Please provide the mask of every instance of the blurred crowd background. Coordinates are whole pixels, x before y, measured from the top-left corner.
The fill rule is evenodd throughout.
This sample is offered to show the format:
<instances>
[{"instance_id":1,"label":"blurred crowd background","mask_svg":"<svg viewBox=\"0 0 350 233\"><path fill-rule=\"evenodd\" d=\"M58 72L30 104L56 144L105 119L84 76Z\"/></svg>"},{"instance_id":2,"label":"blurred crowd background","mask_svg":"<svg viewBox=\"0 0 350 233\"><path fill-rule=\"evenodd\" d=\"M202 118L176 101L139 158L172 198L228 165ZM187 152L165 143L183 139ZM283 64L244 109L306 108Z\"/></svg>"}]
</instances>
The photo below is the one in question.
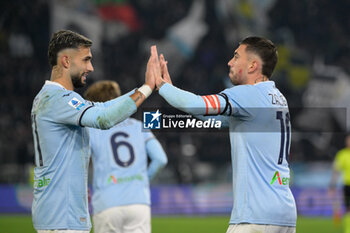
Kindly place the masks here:
<instances>
[{"instance_id":1,"label":"blurred crowd background","mask_svg":"<svg viewBox=\"0 0 350 233\"><path fill-rule=\"evenodd\" d=\"M34 159L30 114L33 99L46 80L50 79L50 68L47 60L47 48L51 34L59 29L71 29L93 39L93 63L95 71L88 76L88 85L97 80L108 79L117 81L124 93L143 84L146 63L149 56L150 45L155 44L168 60L169 71L175 85L183 89L199 94L217 93L230 86L227 64L240 41L247 36L257 35L269 38L278 46L279 61L273 76L277 86L287 98L290 107L293 131L290 163L297 182L297 175L312 171L321 171L317 177L323 184L322 174L328 174L335 153L344 146L344 137L349 129L350 87L350 18L347 11L350 7L350 2L345 0L334 1L326 0L175 0L31 0L5 0L0 3L0 183L28 183ZM154 131L168 155L169 163L162 174L155 182L180 184L216 181L230 182L230 147L227 129L216 132L174 132L162 133ZM142 107L156 109L170 106L157 94L153 94ZM141 119L139 113L134 116Z\"/></svg>"}]
</instances>

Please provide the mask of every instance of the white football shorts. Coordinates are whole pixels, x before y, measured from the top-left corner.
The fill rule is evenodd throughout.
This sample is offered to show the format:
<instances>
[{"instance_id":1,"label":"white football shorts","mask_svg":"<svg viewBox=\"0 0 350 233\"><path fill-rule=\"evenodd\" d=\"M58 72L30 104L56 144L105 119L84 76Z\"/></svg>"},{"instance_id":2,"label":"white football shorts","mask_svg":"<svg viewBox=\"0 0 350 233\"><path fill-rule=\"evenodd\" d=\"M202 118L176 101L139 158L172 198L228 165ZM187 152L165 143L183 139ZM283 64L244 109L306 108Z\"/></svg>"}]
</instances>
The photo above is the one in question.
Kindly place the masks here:
<instances>
[{"instance_id":1,"label":"white football shorts","mask_svg":"<svg viewBox=\"0 0 350 233\"><path fill-rule=\"evenodd\" d=\"M120 206L110 208L103 211L97 214L93 215L93 223L94 233L147 233L151 233L151 208L147 205L136 204L132 205Z\"/></svg>"},{"instance_id":2,"label":"white football shorts","mask_svg":"<svg viewBox=\"0 0 350 233\"><path fill-rule=\"evenodd\" d=\"M255 232L264 233L296 233L296 228L291 226L284 226L270 225L250 224L232 224L234 225L229 225L228 229L226 233L257 233Z\"/></svg>"},{"instance_id":3,"label":"white football shorts","mask_svg":"<svg viewBox=\"0 0 350 233\"><path fill-rule=\"evenodd\" d=\"M39 230L36 232L41 233L90 233L90 231L76 230Z\"/></svg>"}]
</instances>

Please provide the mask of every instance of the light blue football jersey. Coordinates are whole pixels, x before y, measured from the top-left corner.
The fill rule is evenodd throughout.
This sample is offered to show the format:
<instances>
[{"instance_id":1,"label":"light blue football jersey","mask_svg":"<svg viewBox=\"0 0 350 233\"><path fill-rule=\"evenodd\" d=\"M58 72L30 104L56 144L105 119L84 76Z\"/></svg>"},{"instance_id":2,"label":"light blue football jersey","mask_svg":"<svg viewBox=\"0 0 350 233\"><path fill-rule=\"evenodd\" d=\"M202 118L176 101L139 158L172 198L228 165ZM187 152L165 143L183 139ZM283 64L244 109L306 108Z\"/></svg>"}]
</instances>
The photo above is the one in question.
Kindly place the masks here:
<instances>
[{"instance_id":1,"label":"light blue football jersey","mask_svg":"<svg viewBox=\"0 0 350 233\"><path fill-rule=\"evenodd\" d=\"M111 207L135 204L143 204L150 205L149 177L151 177L162 167L166 164L166 156L158 141L156 140L151 131L145 131L141 122L131 118L129 118L119 124L108 130L101 130L90 128L90 143L92 155L93 169L93 188L92 203L94 214L98 213ZM147 167L148 162L146 144L149 142L159 143L151 146L154 148L158 148L151 157L151 165ZM152 165L153 160L156 162Z\"/></svg>"},{"instance_id":2,"label":"light blue football jersey","mask_svg":"<svg viewBox=\"0 0 350 233\"><path fill-rule=\"evenodd\" d=\"M32 215L34 227L38 230L45 229L58 229L89 230L91 226L88 209L87 188L87 182L89 158L89 149L88 145L89 141L88 130L80 125L80 120L85 110L93 106L91 103L84 100L80 95L73 91L69 91L56 82L47 81L34 100L31 113L35 152L34 191L34 198L32 206Z\"/></svg>"},{"instance_id":3,"label":"light blue football jersey","mask_svg":"<svg viewBox=\"0 0 350 233\"><path fill-rule=\"evenodd\" d=\"M230 131L233 189L233 206L230 224L246 223L259 224L268 224L286 226L296 226L296 207L294 198L289 187L290 172L287 159L290 150L291 134L290 116L286 99L275 86L273 81L259 82L254 85L239 85L223 91L232 107L232 112L226 111L229 116L222 115L209 117L222 121L224 127L228 126ZM197 115L208 113L208 105L202 97L175 87L169 84L165 84L159 89L159 94L166 99L169 104L184 111L193 114L202 119L208 119L208 116L202 117ZM219 111L226 109L226 102L223 96L217 95L217 103L220 103L220 108L215 108Z\"/></svg>"},{"instance_id":4,"label":"light blue football jersey","mask_svg":"<svg viewBox=\"0 0 350 233\"><path fill-rule=\"evenodd\" d=\"M226 94L233 109L232 116L229 116L229 123L231 147L233 190L233 207L231 215L230 224L246 223L261 224L268 224L286 226L296 226L296 207L294 198L289 187L290 172L287 161L290 148L291 134L290 116L286 99L275 86L273 80L252 85L240 85L224 90L222 93Z\"/></svg>"}]
</instances>

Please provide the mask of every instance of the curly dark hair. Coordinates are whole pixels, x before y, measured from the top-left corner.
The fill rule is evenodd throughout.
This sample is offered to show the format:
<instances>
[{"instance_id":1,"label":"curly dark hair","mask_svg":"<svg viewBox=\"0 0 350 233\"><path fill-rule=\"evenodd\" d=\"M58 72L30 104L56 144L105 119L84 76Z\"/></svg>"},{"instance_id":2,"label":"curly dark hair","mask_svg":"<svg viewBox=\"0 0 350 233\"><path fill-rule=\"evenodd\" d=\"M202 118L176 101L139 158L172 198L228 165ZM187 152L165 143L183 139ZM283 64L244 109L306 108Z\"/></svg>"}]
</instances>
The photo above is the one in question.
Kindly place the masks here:
<instances>
[{"instance_id":1,"label":"curly dark hair","mask_svg":"<svg viewBox=\"0 0 350 233\"><path fill-rule=\"evenodd\" d=\"M92 41L84 36L72 31L68 30L60 30L56 32L55 32L52 36L49 43L48 52L49 63L51 67L57 65L57 54L62 50L68 48L72 48L77 49L80 47L91 47L92 45Z\"/></svg>"}]
</instances>

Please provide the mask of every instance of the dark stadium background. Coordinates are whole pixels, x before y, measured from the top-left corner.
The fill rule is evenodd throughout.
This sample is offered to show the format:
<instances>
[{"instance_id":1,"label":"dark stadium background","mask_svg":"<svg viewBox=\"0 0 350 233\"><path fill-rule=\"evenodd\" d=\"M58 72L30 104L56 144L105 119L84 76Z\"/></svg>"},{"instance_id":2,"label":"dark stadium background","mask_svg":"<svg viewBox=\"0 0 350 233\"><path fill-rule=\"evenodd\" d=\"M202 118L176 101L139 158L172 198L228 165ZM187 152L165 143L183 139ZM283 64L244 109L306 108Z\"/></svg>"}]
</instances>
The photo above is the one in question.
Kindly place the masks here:
<instances>
[{"instance_id":1,"label":"dark stadium background","mask_svg":"<svg viewBox=\"0 0 350 233\"><path fill-rule=\"evenodd\" d=\"M291 153L289 159L292 170L292 188L297 201L299 216L332 217L332 203L327 194L327 188L330 180L331 164L336 152L344 146L344 138L350 127L348 109L350 105L350 18L348 14L350 2L345 0L334 1L326 0L220 0L216 1L160 0L54 0L50 1L40 0L6 0L0 2L0 188L0 213L30 213L31 183L34 157L30 118L32 99L50 77L50 70L47 59L47 48L51 33L62 28L74 30L85 35L93 40L93 64L96 71L88 76L88 85L97 80L110 79L117 81L124 93L143 84L145 68L150 45L156 44L169 62L169 70L175 85L183 89L199 94L209 94L216 93L230 86L227 63L240 40L249 35L265 36L275 42L279 50L279 61L272 79L289 101L293 130ZM228 131L222 130L218 132L154 132L164 147L169 159L168 165L152 183L152 191L157 196L174 195L173 188L181 197L169 196L170 204L154 197L153 211L161 215L175 214L192 215L221 214L228 217L230 209L230 151ZM156 92L144 103L143 108L157 109L170 107ZM134 117L142 120L142 107ZM177 212L168 211L168 204L174 206ZM200 205L194 200L205 195ZM204 211L198 211L197 204Z\"/></svg>"}]
</instances>

